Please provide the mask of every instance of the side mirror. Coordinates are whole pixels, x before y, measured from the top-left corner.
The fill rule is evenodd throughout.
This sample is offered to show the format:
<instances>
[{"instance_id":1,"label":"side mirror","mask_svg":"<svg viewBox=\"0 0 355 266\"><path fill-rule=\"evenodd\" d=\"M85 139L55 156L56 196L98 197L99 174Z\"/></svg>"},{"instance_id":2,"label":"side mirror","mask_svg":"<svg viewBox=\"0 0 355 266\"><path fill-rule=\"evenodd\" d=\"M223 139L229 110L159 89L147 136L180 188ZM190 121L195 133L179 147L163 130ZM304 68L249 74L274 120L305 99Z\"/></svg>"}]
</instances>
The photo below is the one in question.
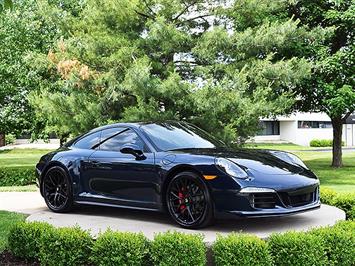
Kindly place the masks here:
<instances>
[{"instance_id":1,"label":"side mirror","mask_svg":"<svg viewBox=\"0 0 355 266\"><path fill-rule=\"evenodd\" d=\"M128 145L124 145L120 150L121 153L126 154L130 154L136 157L136 160L143 160L147 158L144 155L142 150L136 145L130 144L126 144Z\"/></svg>"}]
</instances>

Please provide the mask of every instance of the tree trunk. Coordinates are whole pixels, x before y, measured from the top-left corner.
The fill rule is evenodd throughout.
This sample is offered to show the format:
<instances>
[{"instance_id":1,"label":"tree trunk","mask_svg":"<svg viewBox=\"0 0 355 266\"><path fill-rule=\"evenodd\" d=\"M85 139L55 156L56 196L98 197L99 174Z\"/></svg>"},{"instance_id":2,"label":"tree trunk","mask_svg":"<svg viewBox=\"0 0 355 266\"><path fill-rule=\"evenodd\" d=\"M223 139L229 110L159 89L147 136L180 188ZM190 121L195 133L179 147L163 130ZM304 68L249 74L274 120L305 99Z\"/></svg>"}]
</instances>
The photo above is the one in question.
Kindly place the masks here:
<instances>
[{"instance_id":1,"label":"tree trunk","mask_svg":"<svg viewBox=\"0 0 355 266\"><path fill-rule=\"evenodd\" d=\"M342 118L332 118L333 134L333 142L332 151L333 155L332 162L332 167L342 167L342 136L343 122Z\"/></svg>"},{"instance_id":2,"label":"tree trunk","mask_svg":"<svg viewBox=\"0 0 355 266\"><path fill-rule=\"evenodd\" d=\"M0 133L0 147L5 146L5 134L4 133Z\"/></svg>"}]
</instances>

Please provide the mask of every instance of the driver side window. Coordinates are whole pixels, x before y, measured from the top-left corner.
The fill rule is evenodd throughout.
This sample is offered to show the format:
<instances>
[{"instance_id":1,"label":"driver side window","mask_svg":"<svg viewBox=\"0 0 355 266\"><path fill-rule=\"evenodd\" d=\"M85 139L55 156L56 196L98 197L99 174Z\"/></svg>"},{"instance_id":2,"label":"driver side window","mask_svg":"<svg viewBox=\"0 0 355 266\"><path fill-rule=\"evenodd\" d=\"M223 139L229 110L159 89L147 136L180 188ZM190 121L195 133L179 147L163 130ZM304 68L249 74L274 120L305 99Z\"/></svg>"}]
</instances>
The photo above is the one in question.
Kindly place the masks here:
<instances>
[{"instance_id":1,"label":"driver side window","mask_svg":"<svg viewBox=\"0 0 355 266\"><path fill-rule=\"evenodd\" d=\"M109 151L113 151L120 152L121 148L126 144L133 144L139 147L143 151L145 150L144 147L145 146L143 142L139 136L132 130L131 129L127 129L117 130L117 128L115 129L109 129L105 130L102 132L102 136L108 136L106 139L102 137L102 141L101 144L99 148L100 150ZM115 133L113 133L113 130L115 130Z\"/></svg>"}]
</instances>

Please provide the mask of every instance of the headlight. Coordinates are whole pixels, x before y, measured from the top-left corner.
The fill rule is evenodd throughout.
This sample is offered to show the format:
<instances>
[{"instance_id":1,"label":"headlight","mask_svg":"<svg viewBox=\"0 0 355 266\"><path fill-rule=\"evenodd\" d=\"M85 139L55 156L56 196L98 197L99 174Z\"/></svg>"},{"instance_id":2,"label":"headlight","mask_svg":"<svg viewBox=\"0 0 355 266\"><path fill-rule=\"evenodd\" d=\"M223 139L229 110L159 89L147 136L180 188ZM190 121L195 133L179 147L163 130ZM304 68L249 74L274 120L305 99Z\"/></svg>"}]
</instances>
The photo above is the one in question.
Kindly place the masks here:
<instances>
[{"instance_id":1,"label":"headlight","mask_svg":"<svg viewBox=\"0 0 355 266\"><path fill-rule=\"evenodd\" d=\"M300 158L295 155L291 153L280 151L270 151L270 153L274 155L276 157L286 162L294 165L298 165L303 167L304 168L308 169L308 168Z\"/></svg>"},{"instance_id":2,"label":"headlight","mask_svg":"<svg viewBox=\"0 0 355 266\"><path fill-rule=\"evenodd\" d=\"M244 179L248 177L247 173L241 168L236 164L226 159L222 158L216 158L215 160L215 164L223 171L229 175L233 177L240 178Z\"/></svg>"}]
</instances>

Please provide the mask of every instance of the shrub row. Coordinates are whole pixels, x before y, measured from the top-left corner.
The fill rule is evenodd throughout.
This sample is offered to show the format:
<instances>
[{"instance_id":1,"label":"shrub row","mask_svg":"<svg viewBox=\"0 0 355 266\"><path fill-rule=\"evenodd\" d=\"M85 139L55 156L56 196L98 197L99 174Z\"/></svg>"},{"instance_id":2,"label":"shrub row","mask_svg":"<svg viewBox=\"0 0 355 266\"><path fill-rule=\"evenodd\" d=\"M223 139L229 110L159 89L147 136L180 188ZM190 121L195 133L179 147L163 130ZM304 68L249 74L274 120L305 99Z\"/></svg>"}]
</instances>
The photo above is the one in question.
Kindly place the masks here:
<instances>
[{"instance_id":1,"label":"shrub row","mask_svg":"<svg viewBox=\"0 0 355 266\"><path fill-rule=\"evenodd\" d=\"M310 141L310 146L313 147L332 147L333 143L333 140L329 139L314 139ZM342 140L342 146L344 146L344 142Z\"/></svg>"},{"instance_id":2,"label":"shrub row","mask_svg":"<svg viewBox=\"0 0 355 266\"><path fill-rule=\"evenodd\" d=\"M35 171L33 167L0 167L0 186L22 186L27 185L34 184L36 179L35 175Z\"/></svg>"},{"instance_id":3,"label":"shrub row","mask_svg":"<svg viewBox=\"0 0 355 266\"><path fill-rule=\"evenodd\" d=\"M330 205L335 206L343 210L346 214L346 218L349 220L354 220L355 218L355 193L338 193L331 189L327 188L321 188L320 194L321 198L321 202Z\"/></svg>"},{"instance_id":4,"label":"shrub row","mask_svg":"<svg viewBox=\"0 0 355 266\"><path fill-rule=\"evenodd\" d=\"M184 234L177 232L170 232L157 234L152 242L141 234L125 232L114 232L109 230L102 234L94 241L87 232L76 227L72 228L61 228L57 229L47 224L38 222L30 223L23 222L16 225L11 230L8 241L10 251L16 256L28 259L38 259L42 265L101 265L193 265L206 265L206 249L201 235ZM219 236L212 247L214 261L216 265L300 265L304 266L311 265L355 265L355 221L343 221L334 226L314 229L309 232L289 232L282 234L274 234L266 241L250 235L232 233L226 236Z\"/></svg>"}]
</instances>

